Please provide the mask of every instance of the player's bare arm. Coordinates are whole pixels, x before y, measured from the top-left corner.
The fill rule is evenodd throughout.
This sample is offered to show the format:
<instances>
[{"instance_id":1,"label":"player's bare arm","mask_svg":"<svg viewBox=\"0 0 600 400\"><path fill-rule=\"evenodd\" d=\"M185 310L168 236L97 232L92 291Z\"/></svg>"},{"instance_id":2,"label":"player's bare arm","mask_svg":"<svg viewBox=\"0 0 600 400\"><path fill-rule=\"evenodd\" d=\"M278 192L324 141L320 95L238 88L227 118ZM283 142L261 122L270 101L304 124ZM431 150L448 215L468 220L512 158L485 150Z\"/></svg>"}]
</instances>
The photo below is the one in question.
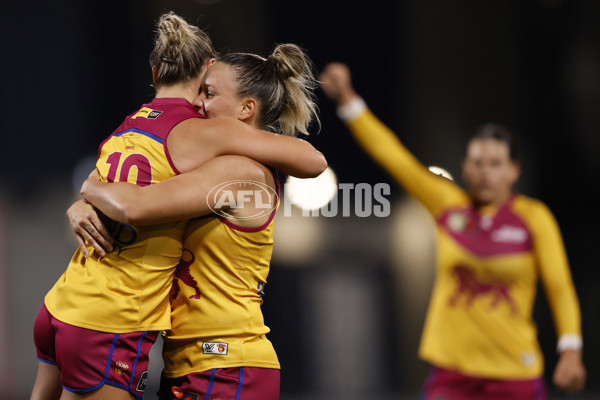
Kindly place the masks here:
<instances>
[{"instance_id":1,"label":"player's bare arm","mask_svg":"<svg viewBox=\"0 0 600 400\"><path fill-rule=\"evenodd\" d=\"M137 225L146 225L188 219L210 214L216 206L214 199L207 198L210 191L219 184L233 180L249 180L261 182L266 182L266 169L260 167L258 163L245 157L237 156L221 156L210 160L197 169L177 176L153 185L142 187L123 182L111 183L101 182L92 176L84 182L81 191L83 197L109 217L120 222Z\"/></svg>"},{"instance_id":2,"label":"player's bare arm","mask_svg":"<svg viewBox=\"0 0 600 400\"><path fill-rule=\"evenodd\" d=\"M324 156L309 143L301 139L277 134L262 130L258 130L241 121L230 118L214 118L209 120L192 119L184 121L177 128L176 134L170 135L168 143L172 158L179 171L189 171L198 167L207 159L228 154L244 156L270 166L286 174L301 178L309 178L319 176L327 166L327 162Z\"/></svg>"}]
</instances>

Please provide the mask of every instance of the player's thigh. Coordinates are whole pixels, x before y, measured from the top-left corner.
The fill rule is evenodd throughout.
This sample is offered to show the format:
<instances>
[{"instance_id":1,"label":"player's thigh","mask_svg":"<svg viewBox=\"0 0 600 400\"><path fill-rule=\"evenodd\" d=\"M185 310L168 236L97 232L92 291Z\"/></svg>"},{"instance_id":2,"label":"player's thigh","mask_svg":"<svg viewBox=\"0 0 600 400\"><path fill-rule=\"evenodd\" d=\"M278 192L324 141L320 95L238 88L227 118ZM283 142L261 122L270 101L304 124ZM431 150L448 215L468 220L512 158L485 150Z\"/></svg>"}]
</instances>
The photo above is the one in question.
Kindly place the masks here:
<instances>
[{"instance_id":1,"label":"player's thigh","mask_svg":"<svg viewBox=\"0 0 600 400\"><path fill-rule=\"evenodd\" d=\"M100 387L100 388L88 393L82 394L77 394L68 390L64 390L60 400L135 400L136 398L129 391L109 385L104 385Z\"/></svg>"},{"instance_id":2,"label":"player's thigh","mask_svg":"<svg viewBox=\"0 0 600 400\"><path fill-rule=\"evenodd\" d=\"M60 371L56 365L40 361L39 360L37 374L30 400L57 400L61 397L62 387L60 381Z\"/></svg>"}]
</instances>

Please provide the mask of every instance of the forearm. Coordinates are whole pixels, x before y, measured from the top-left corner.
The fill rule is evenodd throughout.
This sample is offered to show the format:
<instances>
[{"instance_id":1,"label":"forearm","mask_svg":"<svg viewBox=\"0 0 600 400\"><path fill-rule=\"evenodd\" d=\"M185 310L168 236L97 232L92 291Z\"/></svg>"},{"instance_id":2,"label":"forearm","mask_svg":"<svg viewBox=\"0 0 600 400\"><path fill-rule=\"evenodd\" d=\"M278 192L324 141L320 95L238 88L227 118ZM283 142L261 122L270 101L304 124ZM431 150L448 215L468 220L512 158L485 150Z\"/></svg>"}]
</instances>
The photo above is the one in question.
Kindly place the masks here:
<instances>
[{"instance_id":1,"label":"forearm","mask_svg":"<svg viewBox=\"0 0 600 400\"><path fill-rule=\"evenodd\" d=\"M578 342L577 338L581 338L581 316L579 303L566 259L562 257L559 250L558 252L556 247L545 251L547 254L541 257L542 262L540 267L542 280L547 299L553 316L559 341L562 339L564 343L570 344L558 347L573 348L572 344ZM555 246L562 246L562 243Z\"/></svg>"},{"instance_id":2,"label":"forearm","mask_svg":"<svg viewBox=\"0 0 600 400\"><path fill-rule=\"evenodd\" d=\"M255 160L268 165L285 174L300 178L313 178L318 176L326 169L328 164L323 154L317 150L309 143L301 139L288 137L284 136L280 136L282 149L281 151L274 151L270 153L259 151L255 154L258 158L263 158ZM285 141L290 143L283 143Z\"/></svg>"},{"instance_id":3,"label":"forearm","mask_svg":"<svg viewBox=\"0 0 600 400\"><path fill-rule=\"evenodd\" d=\"M83 197L111 218L120 222L136 225L146 225L183 220L207 215L213 212L218 206L216 196L209 196L214 189L223 183L235 180L259 180L261 176L261 171L249 164L247 158L236 156L221 156L208 161L196 169L155 184L143 187L127 183L109 183L101 182L95 179L89 179L85 181L81 191Z\"/></svg>"},{"instance_id":4,"label":"forearm","mask_svg":"<svg viewBox=\"0 0 600 400\"><path fill-rule=\"evenodd\" d=\"M102 182L96 179L90 178L83 183L81 190L81 194L84 199L93 205L110 218L116 221L126 223L131 223L131 217L134 207L133 201L139 194L140 187L125 182L119 183L114 183Z\"/></svg>"},{"instance_id":5,"label":"forearm","mask_svg":"<svg viewBox=\"0 0 600 400\"><path fill-rule=\"evenodd\" d=\"M578 342L577 338L581 338L581 316L579 303L572 282L569 280L561 283L557 282L553 279L554 282L550 283L546 282L544 286L555 323L558 338L567 344L558 347L573 348L572 344Z\"/></svg>"},{"instance_id":6,"label":"forearm","mask_svg":"<svg viewBox=\"0 0 600 400\"><path fill-rule=\"evenodd\" d=\"M307 141L297 138L280 135L270 132L255 129L244 123L231 119L216 119L204 121L202 134L200 138L203 145L214 149L214 156L234 155L247 157L261 163L272 167L286 174L301 178L315 177L321 174L327 166L327 162L322 153L317 150Z\"/></svg>"},{"instance_id":7,"label":"forearm","mask_svg":"<svg viewBox=\"0 0 600 400\"><path fill-rule=\"evenodd\" d=\"M462 191L453 185L443 182L427 170L402 144L396 135L369 111L364 101L355 91L352 85L350 70L346 65L339 63L328 63L319 77L321 87L327 96L338 105L337 114L346 124L358 143L370 157L391 175L395 180L420 201L435 215L442 209L444 205L453 204L463 199Z\"/></svg>"},{"instance_id":8,"label":"forearm","mask_svg":"<svg viewBox=\"0 0 600 400\"><path fill-rule=\"evenodd\" d=\"M558 337L560 338L566 335L572 337L581 336L581 319L580 308L565 249L558 225L550 210L540 202L530 222L533 231L536 255L539 265L540 275L544 288L555 322Z\"/></svg>"},{"instance_id":9,"label":"forearm","mask_svg":"<svg viewBox=\"0 0 600 400\"><path fill-rule=\"evenodd\" d=\"M437 176L430 172L401 142L395 134L369 111L361 98L357 97L345 106L338 108L338 114L348 127L357 142L367 154L412 195L420 201L435 215L446 207L463 201L467 197L460 188L450 181Z\"/></svg>"},{"instance_id":10,"label":"forearm","mask_svg":"<svg viewBox=\"0 0 600 400\"><path fill-rule=\"evenodd\" d=\"M232 137L227 141L221 141L222 148L219 155L233 155L244 156L274 168L288 175L300 178L312 178L321 174L327 168L327 162L324 156L307 141L297 138L280 135L265 131L246 131Z\"/></svg>"},{"instance_id":11,"label":"forearm","mask_svg":"<svg viewBox=\"0 0 600 400\"><path fill-rule=\"evenodd\" d=\"M394 132L374 116L360 97L355 97L351 102L342 107L338 108L338 114L345 123L360 147L402 185L411 185L414 174L428 175L426 168L404 147Z\"/></svg>"},{"instance_id":12,"label":"forearm","mask_svg":"<svg viewBox=\"0 0 600 400\"><path fill-rule=\"evenodd\" d=\"M211 189L223 180L207 177L203 180L203 175L196 170L164 181L150 186L142 187L123 182L109 183L97 181L91 182L85 182L81 192L82 196L109 217L120 222L136 225L149 225L183 220L210 214L212 211L207 202L207 196Z\"/></svg>"}]
</instances>

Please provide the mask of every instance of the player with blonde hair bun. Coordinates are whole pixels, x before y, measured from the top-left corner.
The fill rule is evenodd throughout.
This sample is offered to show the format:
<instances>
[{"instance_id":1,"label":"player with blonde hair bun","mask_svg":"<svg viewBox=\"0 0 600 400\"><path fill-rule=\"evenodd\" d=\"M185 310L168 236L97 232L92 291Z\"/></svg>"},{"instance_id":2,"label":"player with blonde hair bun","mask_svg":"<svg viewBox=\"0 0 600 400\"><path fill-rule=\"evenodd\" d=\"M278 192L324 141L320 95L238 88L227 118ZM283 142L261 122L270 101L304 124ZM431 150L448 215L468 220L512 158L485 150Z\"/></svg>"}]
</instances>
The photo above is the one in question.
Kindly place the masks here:
<instances>
[{"instance_id":1,"label":"player with blonde hair bun","mask_svg":"<svg viewBox=\"0 0 600 400\"><path fill-rule=\"evenodd\" d=\"M82 195L109 217L121 222L137 224L153 224L207 215L214 210L221 214L191 220L184 235L183 256L175 274L172 296L172 328L166 332L163 349L164 368L159 399L210 398L249 400L275 400L279 398L280 366L275 350L266 335L269 331L263 320L261 305L272 252L274 219L278 197L270 196L271 212L256 218L256 203L234 208L218 204L217 198L209 195L212 189L225 182L235 181L267 186L273 194L279 191L279 183L274 171L251 159L237 156L222 156L209 161L197 169L148 187L141 187L124 183L104 183L91 176L82 186ZM297 45L281 44L267 58L245 53L234 53L223 56L207 71L202 86L202 92L195 103L206 117L232 117L260 129L271 128L282 134L307 133L309 124L317 118L313 91L316 85L310 60ZM248 190L247 186L230 186L232 197L236 198L237 190Z\"/></svg>"},{"instance_id":2,"label":"player with blonde hair bun","mask_svg":"<svg viewBox=\"0 0 600 400\"><path fill-rule=\"evenodd\" d=\"M160 330L171 329L171 311L169 296L174 273L182 255L182 244L187 221L174 221L148 226L110 223L110 232L114 240L114 246L107 240L109 235L98 217L80 217L78 221L89 229L77 231L80 247L75 253L67 269L47 295L35 321L34 336L39 361L37 378L31 396L31 400L64 399L142 399L147 378L148 353ZM156 97L129 116L100 146L96 165L101 180L112 182L131 182L140 187L149 187L187 171L191 171L215 157L229 154L246 156L299 177L316 176L325 169L326 162L322 154L305 141L258 130L232 118L205 119L192 103L196 100L207 68L215 62L216 53L207 35L175 14L167 13L159 19L154 49L150 58ZM90 205L78 201L70 210L70 214L95 215ZM97 257L89 257L94 248L94 240L98 240L106 247L97 251Z\"/></svg>"}]
</instances>

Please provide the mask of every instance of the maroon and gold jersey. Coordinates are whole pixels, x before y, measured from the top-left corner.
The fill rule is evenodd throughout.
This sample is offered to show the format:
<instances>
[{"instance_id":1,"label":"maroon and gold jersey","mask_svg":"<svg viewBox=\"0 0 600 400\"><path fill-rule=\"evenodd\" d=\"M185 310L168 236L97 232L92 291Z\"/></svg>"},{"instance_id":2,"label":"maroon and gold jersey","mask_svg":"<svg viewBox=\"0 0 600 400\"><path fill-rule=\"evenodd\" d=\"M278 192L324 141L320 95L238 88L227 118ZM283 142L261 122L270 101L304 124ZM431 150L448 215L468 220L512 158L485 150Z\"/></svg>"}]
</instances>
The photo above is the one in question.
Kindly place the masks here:
<instances>
[{"instance_id":1,"label":"maroon and gold jersey","mask_svg":"<svg viewBox=\"0 0 600 400\"><path fill-rule=\"evenodd\" d=\"M170 312L169 295L173 274L182 254L182 242L186 221L141 227L113 223L111 230L116 243L114 251L100 259L93 256L86 260L79 248L75 253L67 269L45 298L46 306L53 316L62 321L79 327L106 332L154 331L170 328ZM166 143L169 134L174 126L187 119L201 117L187 100L178 98L159 98L144 106L138 111L130 115L117 130L100 145L97 167L102 180L115 182L124 181L144 186L165 180L178 173L171 161Z\"/></svg>"},{"instance_id":2,"label":"maroon and gold jersey","mask_svg":"<svg viewBox=\"0 0 600 400\"><path fill-rule=\"evenodd\" d=\"M261 308L263 292L267 281L273 247L274 210L270 219L263 226L255 228L238 227L222 217L208 216L191 220L185 233L183 256L175 274L172 295L172 329L166 332L163 349L164 375L171 378L215 368L240 367L281 368L273 346L266 336L270 329L265 324Z\"/></svg>"},{"instance_id":3,"label":"maroon and gold jersey","mask_svg":"<svg viewBox=\"0 0 600 400\"><path fill-rule=\"evenodd\" d=\"M437 273L419 351L420 356L436 366L474 376L498 379L523 379L539 377L543 371L543 358L538 344L536 326L531 316L539 277L542 282L553 313L558 336L581 336L580 311L559 229L553 216L546 206L539 201L516 194L500 207L475 208L466 192L451 181L433 174L409 153L396 136L368 110L363 109L347 120L347 124L360 145L411 194L422 203L436 220L438 241L437 254Z\"/></svg>"}]
</instances>

